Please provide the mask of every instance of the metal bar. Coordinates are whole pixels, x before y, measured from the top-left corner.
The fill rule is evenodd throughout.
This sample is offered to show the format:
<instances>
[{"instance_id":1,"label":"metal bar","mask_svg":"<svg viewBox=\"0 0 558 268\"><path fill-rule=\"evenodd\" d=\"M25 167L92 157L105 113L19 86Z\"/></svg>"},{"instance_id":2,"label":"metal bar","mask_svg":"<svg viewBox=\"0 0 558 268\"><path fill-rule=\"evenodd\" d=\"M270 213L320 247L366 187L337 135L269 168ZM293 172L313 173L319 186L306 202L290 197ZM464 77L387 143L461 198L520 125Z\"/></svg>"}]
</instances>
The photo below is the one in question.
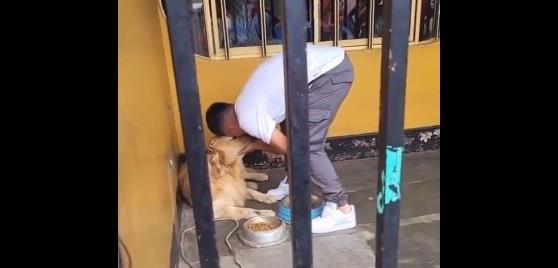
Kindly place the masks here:
<instances>
[{"instance_id":1,"label":"metal bar","mask_svg":"<svg viewBox=\"0 0 558 268\"><path fill-rule=\"evenodd\" d=\"M440 25L440 0L438 0L437 3L437 12L435 13L436 17L436 38L439 39L440 37L440 33L439 29Z\"/></svg>"},{"instance_id":2,"label":"metal bar","mask_svg":"<svg viewBox=\"0 0 558 268\"><path fill-rule=\"evenodd\" d=\"M347 22L347 0L342 0L340 1L344 2L343 9L341 12L342 12L344 20L344 25L341 25L341 22L339 22L339 39L337 40L343 40L343 38L342 31L340 29L344 26L346 26Z\"/></svg>"},{"instance_id":3,"label":"metal bar","mask_svg":"<svg viewBox=\"0 0 558 268\"><path fill-rule=\"evenodd\" d=\"M417 4L416 5L416 10L415 15L416 13L415 19L414 38L417 42L417 43L421 41L421 31L423 27L422 20L422 4L423 6L422 0L416 0Z\"/></svg>"},{"instance_id":4,"label":"metal bar","mask_svg":"<svg viewBox=\"0 0 558 268\"><path fill-rule=\"evenodd\" d=\"M223 32L224 41L223 46L226 60L230 60L230 48L229 35L227 23L227 18L226 5L225 0L220 0L221 6L221 12ZM233 19L233 23L234 25L234 21Z\"/></svg>"},{"instance_id":5,"label":"metal bar","mask_svg":"<svg viewBox=\"0 0 558 268\"><path fill-rule=\"evenodd\" d=\"M417 22L418 15L417 15L419 3L418 4L419 0L411 0L411 14L410 23L409 28L410 26L409 41L410 43L414 44L418 43L417 38L415 33Z\"/></svg>"},{"instance_id":6,"label":"metal bar","mask_svg":"<svg viewBox=\"0 0 558 268\"><path fill-rule=\"evenodd\" d=\"M382 42L380 102L379 137L379 160L376 234L376 268L397 268L398 250L398 239L400 211L402 158L403 152L403 140L405 97L405 90L407 70L408 45L411 4L411 0L384 0L384 17L386 25Z\"/></svg>"},{"instance_id":7,"label":"metal bar","mask_svg":"<svg viewBox=\"0 0 558 268\"><path fill-rule=\"evenodd\" d=\"M266 25L266 17L267 15L265 11L265 1L263 0L259 0L260 14L259 19L260 17L260 27L261 41L262 57L265 58L267 57L267 46Z\"/></svg>"},{"instance_id":8,"label":"metal bar","mask_svg":"<svg viewBox=\"0 0 558 268\"><path fill-rule=\"evenodd\" d=\"M368 23L369 30L368 35L369 33L368 40L368 49L372 49L373 45L374 32L374 28L375 8L375 2L378 0L371 0L369 3L369 15L368 19L369 25Z\"/></svg>"},{"instance_id":9,"label":"metal bar","mask_svg":"<svg viewBox=\"0 0 558 268\"><path fill-rule=\"evenodd\" d=\"M208 46L208 58L213 59L215 58L215 47L212 34L213 34L211 23L211 12L210 1L208 0L203 0L204 18L204 24L206 35L207 42Z\"/></svg>"},{"instance_id":10,"label":"metal bar","mask_svg":"<svg viewBox=\"0 0 558 268\"><path fill-rule=\"evenodd\" d=\"M339 12L339 0L333 0L333 11L334 25L333 42L333 46L338 46L339 40L340 31Z\"/></svg>"},{"instance_id":11,"label":"metal bar","mask_svg":"<svg viewBox=\"0 0 558 268\"><path fill-rule=\"evenodd\" d=\"M313 22L312 17L313 15L311 7L312 7L313 3L311 4L309 3L313 0L306 0L305 2L307 10L306 15L306 23L308 22L311 24L309 25L306 24L306 26L310 26L310 32L307 28L306 31L306 40L307 44L309 42L308 39L313 39Z\"/></svg>"},{"instance_id":12,"label":"metal bar","mask_svg":"<svg viewBox=\"0 0 558 268\"><path fill-rule=\"evenodd\" d=\"M314 32L313 39L313 43L314 45L320 42L321 36L321 20L322 22L321 13L321 4L320 0L312 0L313 8L313 16L314 26L313 30Z\"/></svg>"},{"instance_id":13,"label":"metal bar","mask_svg":"<svg viewBox=\"0 0 558 268\"><path fill-rule=\"evenodd\" d=\"M360 15L359 17L361 5L359 0L356 0L356 6L355 23L355 27L356 33L354 37L356 38L354 39L359 39L360 29ZM345 17L345 21L346 23L348 19L346 15ZM359 27L357 30L356 27ZM347 7L346 8L347 10Z\"/></svg>"},{"instance_id":14,"label":"metal bar","mask_svg":"<svg viewBox=\"0 0 558 268\"><path fill-rule=\"evenodd\" d=\"M218 2L216 1L209 1L211 10L210 15L211 19L208 21L210 24L212 28L213 41L214 53L212 59L216 59L219 56L221 56L221 52L219 31L219 27L221 27L221 31L222 29L221 25L219 25L218 21L217 10L217 6ZM223 38L223 56L224 54L224 36Z\"/></svg>"},{"instance_id":15,"label":"metal bar","mask_svg":"<svg viewBox=\"0 0 558 268\"><path fill-rule=\"evenodd\" d=\"M167 0L166 4L171 48L180 113L184 142L187 156L188 174L191 191L193 211L195 222L200 263L202 267L219 267L219 257L216 245L215 234L215 226L213 220L213 214L212 201L208 176L208 172L201 116L200 100L196 75L191 17L192 11L192 0Z\"/></svg>"},{"instance_id":16,"label":"metal bar","mask_svg":"<svg viewBox=\"0 0 558 268\"><path fill-rule=\"evenodd\" d=\"M305 27L301 27L305 22L306 6L304 1L283 0L283 27L284 31L283 50L286 112L288 145L288 175L291 179L289 184L290 188L290 196L293 212L292 226L291 230L293 267L312 267L312 246L310 209L309 148L308 99L307 63L306 54L306 32Z\"/></svg>"},{"instance_id":17,"label":"metal bar","mask_svg":"<svg viewBox=\"0 0 558 268\"><path fill-rule=\"evenodd\" d=\"M272 30L271 28L272 34L272 36L275 36L276 34L275 28L273 26L274 25L273 22L273 18L275 15L275 7L274 3L270 2L270 12L272 16ZM265 5L264 8L265 10Z\"/></svg>"}]
</instances>

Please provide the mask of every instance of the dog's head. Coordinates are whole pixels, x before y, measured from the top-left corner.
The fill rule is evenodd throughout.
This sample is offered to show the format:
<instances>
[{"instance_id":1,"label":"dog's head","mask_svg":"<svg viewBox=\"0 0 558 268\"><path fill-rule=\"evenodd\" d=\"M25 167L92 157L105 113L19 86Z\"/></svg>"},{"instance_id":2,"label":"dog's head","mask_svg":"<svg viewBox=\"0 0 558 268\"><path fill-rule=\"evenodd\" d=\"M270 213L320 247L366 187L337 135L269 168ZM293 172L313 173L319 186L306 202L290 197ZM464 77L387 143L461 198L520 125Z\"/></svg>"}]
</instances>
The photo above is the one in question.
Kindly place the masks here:
<instances>
[{"instance_id":1,"label":"dog's head","mask_svg":"<svg viewBox=\"0 0 558 268\"><path fill-rule=\"evenodd\" d=\"M242 159L244 155L239 153L250 144L256 140L251 137L247 136L243 136L235 138L222 136L213 138L210 142L207 151L211 168L214 173L215 171L215 175L223 175L227 167L230 168L236 165L242 164Z\"/></svg>"}]
</instances>

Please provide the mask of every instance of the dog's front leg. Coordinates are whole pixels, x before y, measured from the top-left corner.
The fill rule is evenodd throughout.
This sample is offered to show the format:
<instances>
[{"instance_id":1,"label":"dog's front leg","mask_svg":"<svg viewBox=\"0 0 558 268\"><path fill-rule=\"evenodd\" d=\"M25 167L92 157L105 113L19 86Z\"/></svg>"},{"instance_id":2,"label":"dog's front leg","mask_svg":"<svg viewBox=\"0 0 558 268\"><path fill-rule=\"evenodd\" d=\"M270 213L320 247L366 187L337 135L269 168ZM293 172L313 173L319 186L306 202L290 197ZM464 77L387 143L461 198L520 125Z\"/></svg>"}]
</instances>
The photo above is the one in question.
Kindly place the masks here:
<instances>
[{"instance_id":1,"label":"dog's front leg","mask_svg":"<svg viewBox=\"0 0 558 268\"><path fill-rule=\"evenodd\" d=\"M269 180L269 176L268 175L264 173L252 172L246 171L244 174L245 181L246 180L262 181L266 181Z\"/></svg>"},{"instance_id":2,"label":"dog's front leg","mask_svg":"<svg viewBox=\"0 0 558 268\"><path fill-rule=\"evenodd\" d=\"M255 200L259 202L270 204L277 202L278 200L273 197L273 196L266 194L260 192L249 188L247 188L247 192L249 200L250 199Z\"/></svg>"},{"instance_id":3,"label":"dog's front leg","mask_svg":"<svg viewBox=\"0 0 558 268\"><path fill-rule=\"evenodd\" d=\"M247 182L246 183L246 187L250 189L257 190L258 188L258 187L257 183L253 182L249 182L251 181Z\"/></svg>"}]
</instances>

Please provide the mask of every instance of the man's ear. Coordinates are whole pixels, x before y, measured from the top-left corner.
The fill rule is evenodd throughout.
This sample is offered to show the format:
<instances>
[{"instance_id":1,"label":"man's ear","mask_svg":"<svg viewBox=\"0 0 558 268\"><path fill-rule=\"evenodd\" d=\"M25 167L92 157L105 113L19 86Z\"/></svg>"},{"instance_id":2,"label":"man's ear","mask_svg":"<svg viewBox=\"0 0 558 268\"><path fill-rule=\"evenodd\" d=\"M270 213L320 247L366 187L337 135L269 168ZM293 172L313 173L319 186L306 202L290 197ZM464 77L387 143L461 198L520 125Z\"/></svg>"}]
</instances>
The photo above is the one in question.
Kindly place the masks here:
<instances>
[{"instance_id":1,"label":"man's ear","mask_svg":"<svg viewBox=\"0 0 558 268\"><path fill-rule=\"evenodd\" d=\"M225 123L223 129L226 131L224 132L230 133L235 130L235 128L232 124L228 123Z\"/></svg>"},{"instance_id":2,"label":"man's ear","mask_svg":"<svg viewBox=\"0 0 558 268\"><path fill-rule=\"evenodd\" d=\"M237 133L240 129L239 123L234 110L234 107L232 107L228 112L225 117L223 123L223 129L230 131L228 132L230 133Z\"/></svg>"}]
</instances>

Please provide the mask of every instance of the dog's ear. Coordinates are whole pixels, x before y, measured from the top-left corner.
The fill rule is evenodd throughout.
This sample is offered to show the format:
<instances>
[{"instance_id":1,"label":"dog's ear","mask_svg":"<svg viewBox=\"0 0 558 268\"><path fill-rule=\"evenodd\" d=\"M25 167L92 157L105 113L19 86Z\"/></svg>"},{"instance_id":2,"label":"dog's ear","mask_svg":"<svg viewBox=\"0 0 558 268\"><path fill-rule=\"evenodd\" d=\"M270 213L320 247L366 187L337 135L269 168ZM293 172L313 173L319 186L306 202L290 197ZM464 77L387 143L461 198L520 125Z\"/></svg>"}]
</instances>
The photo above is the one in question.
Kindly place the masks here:
<instances>
[{"instance_id":1,"label":"dog's ear","mask_svg":"<svg viewBox=\"0 0 558 268\"><path fill-rule=\"evenodd\" d=\"M219 148L221 149L217 151L220 156L222 161L222 164L229 166L231 165L237 160L238 156L238 151L237 153L234 149L234 147L227 147L223 148Z\"/></svg>"}]
</instances>

